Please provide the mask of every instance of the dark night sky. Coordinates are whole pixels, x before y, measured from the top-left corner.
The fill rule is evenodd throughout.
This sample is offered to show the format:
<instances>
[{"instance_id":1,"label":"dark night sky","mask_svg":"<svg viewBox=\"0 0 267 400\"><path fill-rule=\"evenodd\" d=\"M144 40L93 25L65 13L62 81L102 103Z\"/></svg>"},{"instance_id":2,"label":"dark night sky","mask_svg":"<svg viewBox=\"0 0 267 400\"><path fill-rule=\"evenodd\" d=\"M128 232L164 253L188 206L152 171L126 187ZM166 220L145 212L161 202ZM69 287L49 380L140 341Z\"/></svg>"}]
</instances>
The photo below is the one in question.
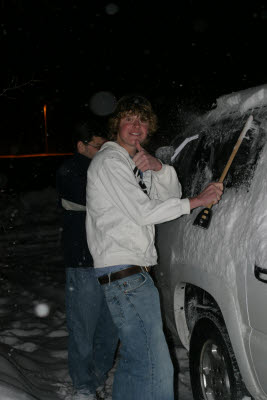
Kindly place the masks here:
<instances>
[{"instance_id":1,"label":"dark night sky","mask_svg":"<svg viewBox=\"0 0 267 400\"><path fill-rule=\"evenodd\" d=\"M47 119L50 151L71 151L69 138L73 121L91 113L90 107L92 96L101 91L112 93L117 98L126 93L139 92L147 96L152 102L161 119L165 130L168 123L168 113L179 104L203 107L223 94L267 83L267 71L265 58L267 31L267 6L265 1L254 1L246 5L240 1L189 0L152 2L143 0L95 1L1 0L0 16L1 70L0 85L1 119L0 123L1 135L1 154L44 151L43 103L47 103Z\"/></svg>"}]
</instances>

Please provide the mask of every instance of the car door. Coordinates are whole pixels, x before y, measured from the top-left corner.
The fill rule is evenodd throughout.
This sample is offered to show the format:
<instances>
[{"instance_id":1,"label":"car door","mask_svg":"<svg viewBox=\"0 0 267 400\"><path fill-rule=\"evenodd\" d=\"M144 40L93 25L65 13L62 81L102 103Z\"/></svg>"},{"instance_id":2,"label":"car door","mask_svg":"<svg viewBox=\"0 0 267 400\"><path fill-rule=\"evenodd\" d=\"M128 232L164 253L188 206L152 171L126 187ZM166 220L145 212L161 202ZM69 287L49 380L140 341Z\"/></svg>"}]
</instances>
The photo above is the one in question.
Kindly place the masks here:
<instances>
[{"instance_id":1,"label":"car door","mask_svg":"<svg viewBox=\"0 0 267 400\"><path fill-rule=\"evenodd\" d=\"M247 257L249 261L246 274L246 293L248 317L251 330L249 338L249 346L256 374L263 389L267 396L267 381L266 377L267 365L267 315L266 311L267 299L267 184L266 180L267 158L267 139L265 130L265 140L266 144L260 156L261 161L258 166L254 179L253 190L252 206L250 211L251 215L251 222L252 234Z\"/></svg>"},{"instance_id":2,"label":"car door","mask_svg":"<svg viewBox=\"0 0 267 400\"><path fill-rule=\"evenodd\" d=\"M250 336L250 349L255 369L256 374L261 385L267 395L267 381L266 377L267 359L267 315L266 311L267 299L267 269L255 264L247 269L247 306L250 324L251 328L252 328Z\"/></svg>"}]
</instances>

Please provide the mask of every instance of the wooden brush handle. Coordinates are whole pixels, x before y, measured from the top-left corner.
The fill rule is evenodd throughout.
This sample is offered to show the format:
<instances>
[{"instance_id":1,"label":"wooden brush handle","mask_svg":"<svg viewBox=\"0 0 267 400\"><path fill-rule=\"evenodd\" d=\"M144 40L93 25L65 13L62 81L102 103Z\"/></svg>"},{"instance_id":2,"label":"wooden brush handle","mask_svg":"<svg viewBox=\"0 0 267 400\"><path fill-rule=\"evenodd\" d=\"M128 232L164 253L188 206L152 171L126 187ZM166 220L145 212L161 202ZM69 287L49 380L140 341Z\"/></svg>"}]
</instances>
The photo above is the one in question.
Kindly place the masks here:
<instances>
[{"instance_id":1,"label":"wooden brush handle","mask_svg":"<svg viewBox=\"0 0 267 400\"><path fill-rule=\"evenodd\" d=\"M219 180L220 183L222 183L228 171L237 152L240 146L245 135L250 128L253 120L253 116L251 115L250 115L239 137L228 161Z\"/></svg>"},{"instance_id":2,"label":"wooden brush handle","mask_svg":"<svg viewBox=\"0 0 267 400\"><path fill-rule=\"evenodd\" d=\"M221 183L223 183L225 177L228 171L237 152L240 146L245 135L250 128L253 120L253 116L251 115L250 115L236 143L226 165L220 178L218 182ZM209 204L207 208L211 208L213 204Z\"/></svg>"}]
</instances>

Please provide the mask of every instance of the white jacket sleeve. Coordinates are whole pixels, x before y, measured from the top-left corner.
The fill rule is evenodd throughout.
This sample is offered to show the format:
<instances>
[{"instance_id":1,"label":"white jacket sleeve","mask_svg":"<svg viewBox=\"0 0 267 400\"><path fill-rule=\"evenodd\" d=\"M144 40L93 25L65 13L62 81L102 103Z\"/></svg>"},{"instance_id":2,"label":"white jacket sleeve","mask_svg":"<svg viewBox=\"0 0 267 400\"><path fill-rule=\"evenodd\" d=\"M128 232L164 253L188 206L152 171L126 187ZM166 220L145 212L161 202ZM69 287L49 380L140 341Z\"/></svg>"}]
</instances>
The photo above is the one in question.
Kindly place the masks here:
<instances>
[{"instance_id":1,"label":"white jacket sleeve","mask_svg":"<svg viewBox=\"0 0 267 400\"><path fill-rule=\"evenodd\" d=\"M161 170L156 172L152 170L152 184L150 193L150 197L154 199L158 199L164 201L171 197L176 197L181 198L182 192L180 183L178 180L177 175L175 170L172 166L164 165L163 163Z\"/></svg>"},{"instance_id":2,"label":"white jacket sleeve","mask_svg":"<svg viewBox=\"0 0 267 400\"><path fill-rule=\"evenodd\" d=\"M142 190L136 181L133 173L128 164L117 158L110 158L104 160L97 172L97 178L93 184L99 185L99 189L109 200L115 207L117 207L133 221L139 225L150 225L157 224L178 218L181 215L190 213L190 205L188 199L180 199L180 189L174 189L175 185L172 181L171 197L167 198L167 187L162 181L162 177L157 179L156 186L164 200L156 199L150 199ZM175 180L173 175L168 177L171 180ZM176 175L176 180L178 180Z\"/></svg>"}]
</instances>

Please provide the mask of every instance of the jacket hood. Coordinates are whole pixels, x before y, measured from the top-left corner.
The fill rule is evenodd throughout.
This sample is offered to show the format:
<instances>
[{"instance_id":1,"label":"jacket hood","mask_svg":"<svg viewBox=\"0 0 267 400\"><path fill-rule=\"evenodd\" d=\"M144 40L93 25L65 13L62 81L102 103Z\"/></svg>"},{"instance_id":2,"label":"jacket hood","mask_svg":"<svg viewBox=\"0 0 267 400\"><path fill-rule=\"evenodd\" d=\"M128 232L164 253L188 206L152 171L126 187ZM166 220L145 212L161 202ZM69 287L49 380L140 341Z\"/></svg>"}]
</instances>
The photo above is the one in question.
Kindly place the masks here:
<instances>
[{"instance_id":1,"label":"jacket hood","mask_svg":"<svg viewBox=\"0 0 267 400\"><path fill-rule=\"evenodd\" d=\"M110 141L104 143L99 151L100 152L104 151L106 149L114 150L119 151L123 154L129 157L131 157L130 156L126 149L125 149L120 145L116 142Z\"/></svg>"},{"instance_id":2,"label":"jacket hood","mask_svg":"<svg viewBox=\"0 0 267 400\"><path fill-rule=\"evenodd\" d=\"M133 162L132 158L127 151L127 150L117 143L112 141L107 141L109 142L105 142L94 158L98 158L98 157L102 158L102 156L106 155L117 158L118 157L118 153L122 155L124 159L126 159L133 169L135 167L135 163Z\"/></svg>"}]
</instances>

